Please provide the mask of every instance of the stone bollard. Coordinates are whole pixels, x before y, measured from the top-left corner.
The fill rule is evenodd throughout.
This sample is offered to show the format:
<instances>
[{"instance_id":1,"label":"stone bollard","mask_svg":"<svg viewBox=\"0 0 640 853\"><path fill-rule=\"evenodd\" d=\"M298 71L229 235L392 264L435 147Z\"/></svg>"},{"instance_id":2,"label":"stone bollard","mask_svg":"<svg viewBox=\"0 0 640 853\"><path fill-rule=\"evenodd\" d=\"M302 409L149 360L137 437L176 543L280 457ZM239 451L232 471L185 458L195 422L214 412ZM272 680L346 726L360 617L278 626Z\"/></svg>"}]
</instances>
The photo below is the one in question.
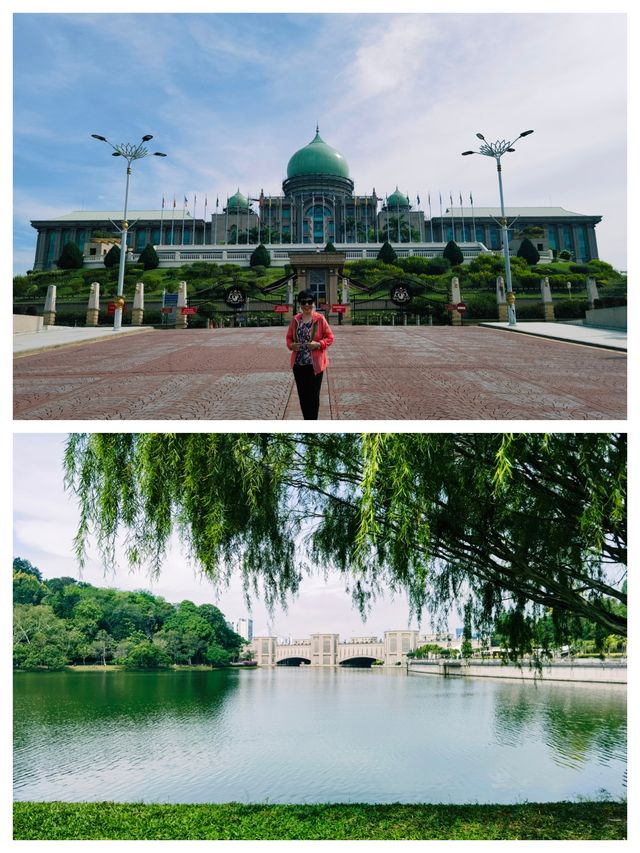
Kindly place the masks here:
<instances>
[{"instance_id":1,"label":"stone bollard","mask_svg":"<svg viewBox=\"0 0 640 853\"><path fill-rule=\"evenodd\" d=\"M90 292L85 322L87 326L94 327L98 325L100 304L100 282L93 282L90 286Z\"/></svg>"},{"instance_id":2,"label":"stone bollard","mask_svg":"<svg viewBox=\"0 0 640 853\"><path fill-rule=\"evenodd\" d=\"M599 299L599 295L596 283L595 278L588 276L586 280L587 299L588 299L590 309L593 309L595 301Z\"/></svg>"},{"instance_id":3,"label":"stone bollard","mask_svg":"<svg viewBox=\"0 0 640 853\"><path fill-rule=\"evenodd\" d=\"M187 285L186 281L180 281L178 289L177 311L176 322L176 328L186 329L188 326L188 319L187 315L182 313L182 308L187 306Z\"/></svg>"},{"instance_id":4,"label":"stone bollard","mask_svg":"<svg viewBox=\"0 0 640 853\"><path fill-rule=\"evenodd\" d=\"M498 318L499 322L508 322L508 306L503 276L498 276L496 279L496 296L498 308Z\"/></svg>"},{"instance_id":5,"label":"stone bollard","mask_svg":"<svg viewBox=\"0 0 640 853\"><path fill-rule=\"evenodd\" d=\"M57 289L56 285L48 285L43 316L43 325L47 326L51 326L55 325L56 315L56 299Z\"/></svg>"},{"instance_id":6,"label":"stone bollard","mask_svg":"<svg viewBox=\"0 0 640 853\"><path fill-rule=\"evenodd\" d=\"M143 325L144 309L144 286L143 282L136 282L134 301L132 313L132 325L139 326Z\"/></svg>"},{"instance_id":7,"label":"stone bollard","mask_svg":"<svg viewBox=\"0 0 640 853\"><path fill-rule=\"evenodd\" d=\"M456 305L462 301L461 298L459 281L458 277L453 276L451 280L451 304ZM462 316L456 309L450 313L452 313L452 325L457 326L462 325Z\"/></svg>"},{"instance_id":8,"label":"stone bollard","mask_svg":"<svg viewBox=\"0 0 640 853\"><path fill-rule=\"evenodd\" d=\"M548 277L545 277L540 281L542 298L544 309L544 317L545 321L553 322L555 318L554 310Z\"/></svg>"}]
</instances>

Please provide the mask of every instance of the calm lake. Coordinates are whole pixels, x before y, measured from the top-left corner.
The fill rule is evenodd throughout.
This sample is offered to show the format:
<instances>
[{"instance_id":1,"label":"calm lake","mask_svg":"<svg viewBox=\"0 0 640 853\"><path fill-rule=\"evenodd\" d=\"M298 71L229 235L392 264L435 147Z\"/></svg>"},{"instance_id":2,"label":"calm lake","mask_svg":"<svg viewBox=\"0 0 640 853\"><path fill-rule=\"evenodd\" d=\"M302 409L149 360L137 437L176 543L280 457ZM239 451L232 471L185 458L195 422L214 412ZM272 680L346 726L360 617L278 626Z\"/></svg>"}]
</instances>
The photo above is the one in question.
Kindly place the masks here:
<instances>
[{"instance_id":1,"label":"calm lake","mask_svg":"<svg viewBox=\"0 0 640 853\"><path fill-rule=\"evenodd\" d=\"M16 800L127 801L182 803L221 802L453 802L504 803L626 796L626 690L618 686L547 684L410 675L398 670L285 668L270 669L151 673L99 672L16 674L14 678L14 788Z\"/></svg>"}]
</instances>

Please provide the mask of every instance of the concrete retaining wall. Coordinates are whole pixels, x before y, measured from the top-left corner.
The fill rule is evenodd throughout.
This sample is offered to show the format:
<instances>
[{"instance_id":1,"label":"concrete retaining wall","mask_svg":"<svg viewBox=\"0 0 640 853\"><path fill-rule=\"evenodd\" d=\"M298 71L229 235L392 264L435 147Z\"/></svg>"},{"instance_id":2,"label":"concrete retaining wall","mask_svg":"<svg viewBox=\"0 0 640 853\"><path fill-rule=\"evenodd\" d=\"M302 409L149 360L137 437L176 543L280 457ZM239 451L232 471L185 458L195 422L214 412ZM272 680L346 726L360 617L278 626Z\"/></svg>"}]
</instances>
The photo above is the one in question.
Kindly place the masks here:
<instances>
[{"instance_id":1,"label":"concrete retaining wall","mask_svg":"<svg viewBox=\"0 0 640 853\"><path fill-rule=\"evenodd\" d=\"M621 329L627 330L627 306L619 306L615 307L587 310L585 316L584 325Z\"/></svg>"},{"instance_id":2,"label":"concrete retaining wall","mask_svg":"<svg viewBox=\"0 0 640 853\"><path fill-rule=\"evenodd\" d=\"M503 678L507 679L561 681L598 683L627 684L627 664L580 660L578 661L559 661L542 667L542 671L524 662L521 668L512 664L503 664L499 661L475 662L466 663L462 661L411 661L407 668L407 672L426 675Z\"/></svg>"},{"instance_id":3,"label":"concrete retaining wall","mask_svg":"<svg viewBox=\"0 0 640 853\"><path fill-rule=\"evenodd\" d=\"M13 314L13 330L14 334L24 332L37 332L43 330L43 317L41 316Z\"/></svg>"}]
</instances>

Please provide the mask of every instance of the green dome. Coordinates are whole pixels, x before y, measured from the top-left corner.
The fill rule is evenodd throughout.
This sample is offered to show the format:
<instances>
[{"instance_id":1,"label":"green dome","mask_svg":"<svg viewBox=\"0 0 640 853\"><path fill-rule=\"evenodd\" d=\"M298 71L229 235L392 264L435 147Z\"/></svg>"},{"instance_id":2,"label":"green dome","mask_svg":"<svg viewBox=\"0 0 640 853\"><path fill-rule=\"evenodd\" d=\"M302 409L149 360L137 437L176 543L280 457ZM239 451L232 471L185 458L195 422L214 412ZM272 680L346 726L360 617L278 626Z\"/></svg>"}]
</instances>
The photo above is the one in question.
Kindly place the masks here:
<instances>
[{"instance_id":1,"label":"green dome","mask_svg":"<svg viewBox=\"0 0 640 853\"><path fill-rule=\"evenodd\" d=\"M287 175L288 179L311 175L321 175L336 176L349 179L349 170L347 162L341 154L322 140L317 129L315 138L308 145L294 153L287 166Z\"/></svg>"},{"instance_id":2,"label":"green dome","mask_svg":"<svg viewBox=\"0 0 640 853\"><path fill-rule=\"evenodd\" d=\"M249 200L238 190L236 193L228 199L227 205L228 209L242 209L246 210L249 206Z\"/></svg>"},{"instance_id":3,"label":"green dome","mask_svg":"<svg viewBox=\"0 0 640 853\"><path fill-rule=\"evenodd\" d=\"M399 191L398 187L397 185L395 191L388 197L387 204L388 208L395 207L400 208L405 207L409 207L409 198Z\"/></svg>"}]
</instances>

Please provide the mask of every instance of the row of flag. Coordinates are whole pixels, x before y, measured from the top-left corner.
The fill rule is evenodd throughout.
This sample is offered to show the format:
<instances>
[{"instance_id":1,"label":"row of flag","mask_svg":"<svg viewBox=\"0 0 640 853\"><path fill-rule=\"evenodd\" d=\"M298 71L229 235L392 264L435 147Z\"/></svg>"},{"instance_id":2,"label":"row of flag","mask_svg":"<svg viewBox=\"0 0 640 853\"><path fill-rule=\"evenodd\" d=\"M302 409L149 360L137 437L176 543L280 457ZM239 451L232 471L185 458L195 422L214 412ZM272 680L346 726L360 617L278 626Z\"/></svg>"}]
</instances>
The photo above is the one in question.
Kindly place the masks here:
<instances>
[{"instance_id":1,"label":"row of flag","mask_svg":"<svg viewBox=\"0 0 640 853\"><path fill-rule=\"evenodd\" d=\"M261 195L257 198L249 198L249 208L252 201L257 201L260 208L265 206L272 207L273 196L266 197ZM353 205L365 204L375 196L352 196ZM187 212L189 203L187 196L185 194L182 207L183 212ZM193 200L193 215L195 218L195 213L197 205L197 197L194 193ZM461 191L459 194L459 206L463 207L463 197ZM174 194L172 206L173 211L177 208L177 202ZM205 198L204 203L205 217L208 204L207 195ZM473 208L473 199L471 191L469 195L470 206ZM164 212L165 206L165 198L163 195L161 208ZM422 202L418 193L416 199L418 207ZM453 208L454 203L452 194L450 191L450 204ZM329 197L334 205L337 199L335 195ZM428 192L428 201L429 209L431 206L431 199L430 192ZM219 197L216 197L215 208L219 209ZM439 192L439 205L442 206L442 194ZM281 203L282 197L276 197L276 204ZM385 204L388 208L388 196L385 194ZM338 199L339 204L344 203L346 199ZM407 199L411 204L411 199L407 195ZM229 200L230 196L227 196L227 207ZM383 200L376 198L376 202ZM322 196L323 201L326 196ZM399 207L399 203L395 206Z\"/></svg>"}]
</instances>

